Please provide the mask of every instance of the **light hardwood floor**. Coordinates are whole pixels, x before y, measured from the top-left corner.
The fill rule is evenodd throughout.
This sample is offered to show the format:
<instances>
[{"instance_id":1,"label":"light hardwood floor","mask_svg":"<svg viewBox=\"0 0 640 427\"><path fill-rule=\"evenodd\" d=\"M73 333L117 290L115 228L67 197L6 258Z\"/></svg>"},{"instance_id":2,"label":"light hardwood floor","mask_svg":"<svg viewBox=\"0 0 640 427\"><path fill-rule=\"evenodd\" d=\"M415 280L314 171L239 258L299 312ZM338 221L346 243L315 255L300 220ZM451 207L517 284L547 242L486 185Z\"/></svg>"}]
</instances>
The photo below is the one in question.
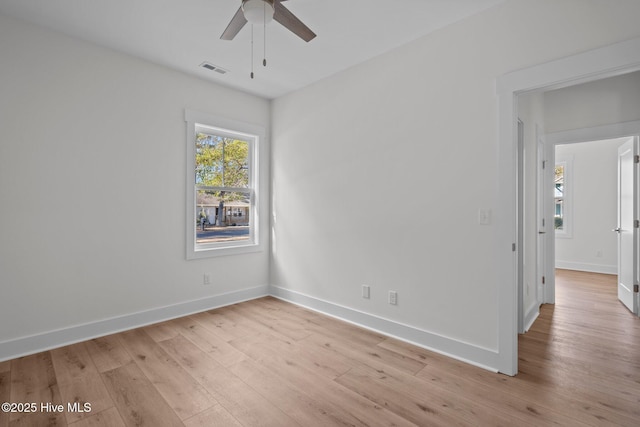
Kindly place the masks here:
<instances>
[{"instance_id":1,"label":"light hardwood floor","mask_svg":"<svg viewBox=\"0 0 640 427\"><path fill-rule=\"evenodd\" d=\"M0 402L64 404L64 412L0 413L0 427L11 426L280 426L447 426L640 425L640 322L616 300L615 276L557 271L557 306L545 306L530 332L520 338L520 372L515 378L495 374L377 334L367 331L272 298L264 298L9 361L0 363ZM66 405L75 402L91 404L91 412L68 412Z\"/></svg>"}]
</instances>

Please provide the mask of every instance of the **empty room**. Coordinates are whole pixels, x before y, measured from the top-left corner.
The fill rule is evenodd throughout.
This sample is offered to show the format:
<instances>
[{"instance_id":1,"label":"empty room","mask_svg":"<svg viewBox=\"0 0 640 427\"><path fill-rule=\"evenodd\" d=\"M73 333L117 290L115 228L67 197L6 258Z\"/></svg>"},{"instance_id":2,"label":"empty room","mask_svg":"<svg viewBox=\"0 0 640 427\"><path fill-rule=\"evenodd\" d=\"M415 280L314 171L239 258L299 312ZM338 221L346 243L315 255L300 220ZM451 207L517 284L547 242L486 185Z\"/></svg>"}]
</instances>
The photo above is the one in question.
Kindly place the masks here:
<instances>
[{"instance_id":1,"label":"empty room","mask_svg":"<svg viewBox=\"0 0 640 427\"><path fill-rule=\"evenodd\" d=\"M640 3L635 0L183 0L0 0L0 426L263 426L640 425L639 219L640 51ZM583 170L577 143L611 140L606 169L598 166L600 154ZM586 213L609 215L596 227L582 226ZM598 201L596 207L578 208L585 187ZM566 176L554 176L554 163L567 168Z\"/></svg>"}]
</instances>

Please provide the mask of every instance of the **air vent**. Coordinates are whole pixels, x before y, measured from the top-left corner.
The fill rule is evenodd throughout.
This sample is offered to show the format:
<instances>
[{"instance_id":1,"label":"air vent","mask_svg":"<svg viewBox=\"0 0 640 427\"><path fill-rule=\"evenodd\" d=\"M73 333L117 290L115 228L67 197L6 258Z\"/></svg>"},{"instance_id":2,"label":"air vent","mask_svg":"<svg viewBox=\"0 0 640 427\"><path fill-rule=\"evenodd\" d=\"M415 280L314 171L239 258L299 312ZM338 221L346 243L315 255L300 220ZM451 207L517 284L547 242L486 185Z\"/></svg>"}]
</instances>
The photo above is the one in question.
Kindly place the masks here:
<instances>
[{"instance_id":1,"label":"air vent","mask_svg":"<svg viewBox=\"0 0 640 427\"><path fill-rule=\"evenodd\" d=\"M199 66L206 69L207 69L211 71L214 71L220 74L226 74L228 71L218 66L212 64L208 62L204 62Z\"/></svg>"}]
</instances>

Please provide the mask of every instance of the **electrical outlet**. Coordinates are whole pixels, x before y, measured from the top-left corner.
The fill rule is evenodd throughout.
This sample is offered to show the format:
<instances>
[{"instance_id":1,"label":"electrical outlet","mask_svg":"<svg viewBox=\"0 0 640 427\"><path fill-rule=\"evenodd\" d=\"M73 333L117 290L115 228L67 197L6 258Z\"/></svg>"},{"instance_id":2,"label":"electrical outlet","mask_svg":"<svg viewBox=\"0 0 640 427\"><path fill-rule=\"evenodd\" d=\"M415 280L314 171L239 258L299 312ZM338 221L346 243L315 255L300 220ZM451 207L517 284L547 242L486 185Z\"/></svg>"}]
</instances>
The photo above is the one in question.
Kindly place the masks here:
<instances>
[{"instance_id":1,"label":"electrical outlet","mask_svg":"<svg viewBox=\"0 0 640 427\"><path fill-rule=\"evenodd\" d=\"M598 250L596 253L596 257L600 258L603 257L603 252L602 250Z\"/></svg>"},{"instance_id":2,"label":"electrical outlet","mask_svg":"<svg viewBox=\"0 0 640 427\"><path fill-rule=\"evenodd\" d=\"M393 305L397 305L397 292L395 291L389 291L389 304Z\"/></svg>"},{"instance_id":3,"label":"electrical outlet","mask_svg":"<svg viewBox=\"0 0 640 427\"><path fill-rule=\"evenodd\" d=\"M204 274L203 277L203 285L210 285L211 283L210 279L210 275L208 274Z\"/></svg>"},{"instance_id":4,"label":"electrical outlet","mask_svg":"<svg viewBox=\"0 0 640 427\"><path fill-rule=\"evenodd\" d=\"M366 299L369 299L370 297L370 286L366 285L362 285L362 297Z\"/></svg>"}]
</instances>

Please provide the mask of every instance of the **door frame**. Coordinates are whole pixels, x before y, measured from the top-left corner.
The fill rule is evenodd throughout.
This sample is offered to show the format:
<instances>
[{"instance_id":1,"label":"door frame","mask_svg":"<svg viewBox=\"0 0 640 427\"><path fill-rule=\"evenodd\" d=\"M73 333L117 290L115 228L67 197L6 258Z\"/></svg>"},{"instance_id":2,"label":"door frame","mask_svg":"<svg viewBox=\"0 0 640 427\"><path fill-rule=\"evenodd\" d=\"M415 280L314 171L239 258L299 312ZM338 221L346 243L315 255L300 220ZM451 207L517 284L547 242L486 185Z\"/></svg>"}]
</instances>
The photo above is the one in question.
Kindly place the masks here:
<instances>
[{"instance_id":1,"label":"door frame","mask_svg":"<svg viewBox=\"0 0 640 427\"><path fill-rule=\"evenodd\" d=\"M495 254L498 288L498 370L506 375L515 375L518 370L517 332L518 328L518 275L523 266L518 264L518 248L516 242L521 225L518 220L517 163L518 154L517 137L517 97L522 94L535 91L557 89L624 74L640 70L640 37L505 74L496 79L496 90L498 98L498 173Z\"/></svg>"},{"instance_id":2,"label":"door frame","mask_svg":"<svg viewBox=\"0 0 640 427\"><path fill-rule=\"evenodd\" d=\"M638 286L639 281L638 277L639 265L637 258L639 247L638 224L640 196L638 198L640 175L638 169L638 147L640 137L637 135L633 135L618 147L618 203L617 234L618 256L617 264L618 266L618 298L623 304L627 308L636 316L640 316L639 305L640 294L632 288ZM631 283L629 283L631 296L631 308L620 297L620 290L621 286L625 287L622 283L621 273L622 273L624 257L620 256L622 252L622 236L619 229L624 225L622 219L622 183L621 148L627 144L631 145L632 187L633 191L631 205L632 203L632 222L636 225L631 225L632 229L631 243L632 261Z\"/></svg>"},{"instance_id":3,"label":"door frame","mask_svg":"<svg viewBox=\"0 0 640 427\"><path fill-rule=\"evenodd\" d=\"M555 147L559 145L564 145L631 137L640 135L640 121L629 121L615 124L576 129L546 134L546 140L548 159L550 163L555 164ZM555 296L555 280L546 283L549 285L545 288L545 295L549 294ZM550 261L553 268L545 270L545 274L549 274L554 275L555 265L555 255ZM548 247L552 246L555 254L555 239L550 239L548 243ZM553 211L547 211L547 221L553 220ZM553 196L548 193L547 200L553 200Z\"/></svg>"},{"instance_id":4,"label":"door frame","mask_svg":"<svg viewBox=\"0 0 640 427\"><path fill-rule=\"evenodd\" d=\"M536 170L541 175L537 177L538 185L536 203L536 217L538 221L538 227L543 229L546 234L538 242L541 247L538 251L538 256L541 258L536 266L536 273L538 289L539 304L555 304L555 240L553 223L554 219L553 197L548 190L552 187L553 173L555 162L555 156L554 145L547 142L547 135L539 135L537 141L537 147L545 161L545 168Z\"/></svg>"},{"instance_id":5,"label":"door frame","mask_svg":"<svg viewBox=\"0 0 640 427\"><path fill-rule=\"evenodd\" d=\"M518 195L517 204L517 218L518 224L517 245L521 246L524 245L524 122L518 117L517 124L517 191ZM524 333L525 329L524 288L524 269L519 269L517 273L518 275L517 281L518 297L518 333ZM518 265L524 265L524 250L517 252L517 261Z\"/></svg>"}]
</instances>

